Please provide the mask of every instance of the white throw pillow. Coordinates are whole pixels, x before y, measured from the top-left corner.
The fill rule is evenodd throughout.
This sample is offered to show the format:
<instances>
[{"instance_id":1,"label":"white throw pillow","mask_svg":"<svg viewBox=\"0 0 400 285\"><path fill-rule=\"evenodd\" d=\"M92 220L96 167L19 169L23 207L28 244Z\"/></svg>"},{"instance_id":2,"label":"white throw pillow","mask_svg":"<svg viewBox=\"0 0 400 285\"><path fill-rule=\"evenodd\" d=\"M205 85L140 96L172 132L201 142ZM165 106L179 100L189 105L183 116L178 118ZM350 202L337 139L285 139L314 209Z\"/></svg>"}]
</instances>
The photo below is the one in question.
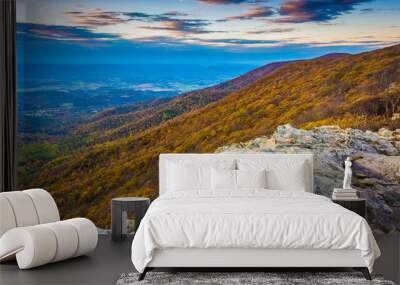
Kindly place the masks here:
<instances>
[{"instance_id":1,"label":"white throw pillow","mask_svg":"<svg viewBox=\"0 0 400 285\"><path fill-rule=\"evenodd\" d=\"M227 190L231 191L236 189L236 170L228 169L221 169L211 168L211 188L214 190Z\"/></svg>"},{"instance_id":2,"label":"white throw pillow","mask_svg":"<svg viewBox=\"0 0 400 285\"><path fill-rule=\"evenodd\" d=\"M260 170L267 169L267 188L275 190L300 191L306 191L307 187L306 168L307 166L304 161L297 161L281 159L272 160L252 159L240 159L237 161L239 170Z\"/></svg>"},{"instance_id":3,"label":"white throw pillow","mask_svg":"<svg viewBox=\"0 0 400 285\"><path fill-rule=\"evenodd\" d=\"M196 166L192 165L188 167L182 164L169 163L168 168L168 173L167 186L170 191L186 191L195 190L210 189L210 167L200 166Z\"/></svg>"},{"instance_id":4,"label":"white throw pillow","mask_svg":"<svg viewBox=\"0 0 400 285\"><path fill-rule=\"evenodd\" d=\"M235 169L236 164L236 160L230 159L220 159L198 160L187 158L183 159L177 159L173 161L168 161L166 167L167 176L166 181L167 191L203 190L207 190L211 191L211 168L220 169Z\"/></svg>"},{"instance_id":5,"label":"white throw pillow","mask_svg":"<svg viewBox=\"0 0 400 285\"><path fill-rule=\"evenodd\" d=\"M263 170L236 170L236 175L237 187L238 189L243 188L267 188L267 172L264 168Z\"/></svg>"}]
</instances>

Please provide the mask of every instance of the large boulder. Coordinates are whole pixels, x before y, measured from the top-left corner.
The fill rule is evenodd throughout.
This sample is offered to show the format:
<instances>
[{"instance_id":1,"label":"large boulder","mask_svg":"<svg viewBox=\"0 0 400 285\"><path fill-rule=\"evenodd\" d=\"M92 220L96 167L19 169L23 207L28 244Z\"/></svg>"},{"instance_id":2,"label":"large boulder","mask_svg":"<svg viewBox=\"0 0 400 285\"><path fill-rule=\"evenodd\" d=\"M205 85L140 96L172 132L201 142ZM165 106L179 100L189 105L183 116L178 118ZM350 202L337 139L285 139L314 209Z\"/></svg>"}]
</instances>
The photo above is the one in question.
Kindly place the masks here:
<instances>
[{"instance_id":1,"label":"large boulder","mask_svg":"<svg viewBox=\"0 0 400 285\"><path fill-rule=\"evenodd\" d=\"M334 187L341 187L344 173L344 161L348 155L353 158L353 185L359 192L360 196L367 200L367 218L375 232L388 232L400 229L400 130L391 131L386 129L381 129L377 132L354 129L343 129L337 126L323 126L308 130L298 129L288 125L278 127L275 133L269 137L260 137L249 141L221 147L216 152L242 153L247 152L270 152L297 153L312 152L314 156L314 192L330 198Z\"/></svg>"}]
</instances>

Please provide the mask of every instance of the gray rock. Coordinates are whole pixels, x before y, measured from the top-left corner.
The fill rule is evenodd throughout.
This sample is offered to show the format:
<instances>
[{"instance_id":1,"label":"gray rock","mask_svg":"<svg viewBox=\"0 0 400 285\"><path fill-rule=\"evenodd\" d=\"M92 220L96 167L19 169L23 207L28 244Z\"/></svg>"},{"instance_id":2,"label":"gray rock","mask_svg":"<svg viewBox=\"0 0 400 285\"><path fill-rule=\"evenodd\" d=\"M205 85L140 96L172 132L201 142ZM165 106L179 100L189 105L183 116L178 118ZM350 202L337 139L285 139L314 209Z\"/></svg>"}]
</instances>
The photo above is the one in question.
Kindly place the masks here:
<instances>
[{"instance_id":1,"label":"gray rock","mask_svg":"<svg viewBox=\"0 0 400 285\"><path fill-rule=\"evenodd\" d=\"M269 137L260 137L250 141L219 148L217 152L241 153L258 152L304 153L311 151L314 155L314 192L330 197L334 187L340 187L343 179L343 162L347 156L351 156L353 160L353 187L359 190L360 196L367 199L367 218L375 232L387 232L400 230L400 130L381 129L377 132L354 129L343 129L337 126L323 126L308 130L298 129L288 125L278 126L275 133Z\"/></svg>"}]
</instances>

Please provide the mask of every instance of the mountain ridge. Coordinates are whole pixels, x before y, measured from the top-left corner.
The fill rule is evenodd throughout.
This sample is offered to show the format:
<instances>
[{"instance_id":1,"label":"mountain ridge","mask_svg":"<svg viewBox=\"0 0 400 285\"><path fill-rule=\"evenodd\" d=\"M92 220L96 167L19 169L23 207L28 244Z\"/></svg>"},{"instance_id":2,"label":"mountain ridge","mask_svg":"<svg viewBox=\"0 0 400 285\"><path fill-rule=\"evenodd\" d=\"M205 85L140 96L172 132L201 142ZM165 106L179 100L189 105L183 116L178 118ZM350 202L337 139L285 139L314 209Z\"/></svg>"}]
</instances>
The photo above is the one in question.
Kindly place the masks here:
<instances>
[{"instance_id":1,"label":"mountain ridge","mask_svg":"<svg viewBox=\"0 0 400 285\"><path fill-rule=\"evenodd\" d=\"M165 119L170 119L183 113L203 106L207 104L218 100L232 92L253 83L260 78L278 69L286 64L297 62L301 60L293 60L291 61L281 61L269 63L248 72L230 80L205 88L192 91L178 95L172 98L160 98L142 102L129 106L118 107L105 110L89 118L88 122L77 128L82 132L73 133L74 136L90 133L92 134L98 131L106 131L108 135L99 141L104 142L128 135L132 132L142 131L150 127L160 123ZM345 53L330 53L313 59L331 59L349 55ZM183 107L178 112L179 106L191 104L187 101L193 101L193 106L187 108ZM114 129L115 136L106 130ZM106 113L110 114L107 117L102 115ZM201 100L206 96L207 100ZM121 109L126 111L120 112Z\"/></svg>"},{"instance_id":2,"label":"mountain ridge","mask_svg":"<svg viewBox=\"0 0 400 285\"><path fill-rule=\"evenodd\" d=\"M104 142L127 136L132 133L142 131L179 115L206 105L222 98L232 92L248 85L265 75L287 64L296 61L284 61L278 62L270 63L250 71L240 76L213 86L184 93L173 98L152 100L147 102L139 103L140 109L137 104L131 106L131 111L124 112L117 114L120 107L107 110L93 116L83 125L78 126L78 130L72 133L72 136L84 136L88 134L95 134L97 142ZM105 113L111 113L111 116L101 116ZM128 110L130 107L121 107ZM149 106L141 107L147 103Z\"/></svg>"}]
</instances>

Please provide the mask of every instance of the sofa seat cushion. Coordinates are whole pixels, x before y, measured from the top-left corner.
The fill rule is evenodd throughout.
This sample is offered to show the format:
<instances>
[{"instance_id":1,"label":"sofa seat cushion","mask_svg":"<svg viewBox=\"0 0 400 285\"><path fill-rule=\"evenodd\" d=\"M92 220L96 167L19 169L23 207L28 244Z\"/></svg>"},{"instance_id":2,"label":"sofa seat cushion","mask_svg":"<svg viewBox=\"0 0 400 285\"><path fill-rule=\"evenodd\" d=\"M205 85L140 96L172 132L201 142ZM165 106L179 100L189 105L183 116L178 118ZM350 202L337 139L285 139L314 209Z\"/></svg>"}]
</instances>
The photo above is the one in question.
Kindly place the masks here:
<instances>
[{"instance_id":1,"label":"sofa seat cushion","mask_svg":"<svg viewBox=\"0 0 400 285\"><path fill-rule=\"evenodd\" d=\"M98 239L97 230L94 224L90 220L83 218L76 218L67 220L50 223L24 227L19 227L8 230L0 239L0 261L10 260L15 256L20 269L27 269L54 262L86 254L95 249Z\"/></svg>"}]
</instances>

